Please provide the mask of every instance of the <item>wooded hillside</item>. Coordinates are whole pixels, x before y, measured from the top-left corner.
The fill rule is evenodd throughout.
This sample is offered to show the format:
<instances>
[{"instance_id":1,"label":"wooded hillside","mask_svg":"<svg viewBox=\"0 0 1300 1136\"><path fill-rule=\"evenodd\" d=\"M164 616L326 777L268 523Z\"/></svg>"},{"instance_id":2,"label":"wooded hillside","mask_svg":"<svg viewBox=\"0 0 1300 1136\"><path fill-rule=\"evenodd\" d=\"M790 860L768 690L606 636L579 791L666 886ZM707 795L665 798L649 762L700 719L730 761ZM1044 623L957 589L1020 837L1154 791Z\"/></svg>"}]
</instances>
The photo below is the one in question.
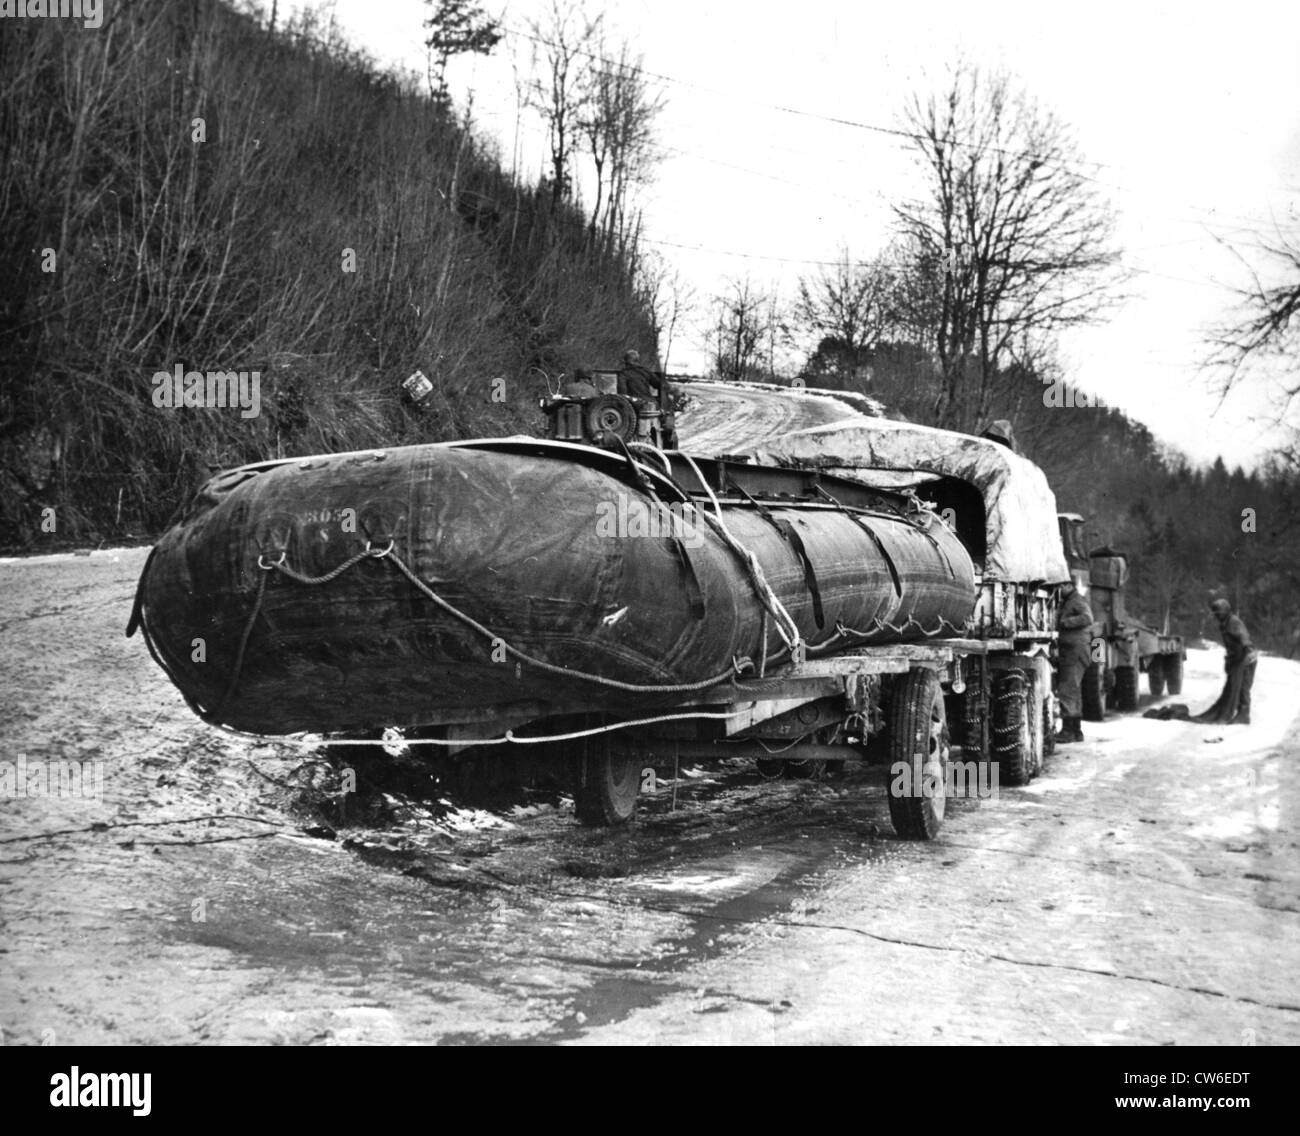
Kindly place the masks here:
<instances>
[{"instance_id":1,"label":"wooded hillside","mask_svg":"<svg viewBox=\"0 0 1300 1136\"><path fill-rule=\"evenodd\" d=\"M515 180L449 103L423 94L414 78L387 74L308 17L277 31L214 0L182 4L153 0L114 7L99 30L72 20L5 20L0 43L0 503L5 546L119 539L156 532L211 468L285 455L510 432L533 424L545 378L578 364L616 360L629 347L653 361L656 343L638 286L636 241L600 230L546 185ZM154 405L152 375L181 370L260 371L260 414L246 419L235 409L165 409ZM418 410L398 385L418 367L434 382L434 392Z\"/></svg>"}]
</instances>

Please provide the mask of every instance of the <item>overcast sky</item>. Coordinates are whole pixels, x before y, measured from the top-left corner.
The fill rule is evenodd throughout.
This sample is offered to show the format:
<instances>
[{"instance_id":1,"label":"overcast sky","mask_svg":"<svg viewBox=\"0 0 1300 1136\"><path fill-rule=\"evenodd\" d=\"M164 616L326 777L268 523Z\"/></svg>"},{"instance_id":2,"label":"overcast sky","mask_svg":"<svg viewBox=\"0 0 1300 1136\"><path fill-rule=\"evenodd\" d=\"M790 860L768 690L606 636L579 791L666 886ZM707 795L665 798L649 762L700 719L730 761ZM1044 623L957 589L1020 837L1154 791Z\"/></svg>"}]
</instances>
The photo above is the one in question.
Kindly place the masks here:
<instances>
[{"instance_id":1,"label":"overcast sky","mask_svg":"<svg viewBox=\"0 0 1300 1136\"><path fill-rule=\"evenodd\" d=\"M631 42L668 102L658 124L664 154L653 184L641 193L647 241L694 286L701 308L735 276L791 295L797 280L847 246L855 257L868 257L889 241L890 205L919 189L907 143L871 127L897 128L909 92L929 89L957 57L1006 68L1028 93L1074 128L1080 155L1119 215L1118 240L1135 275L1128 300L1105 325L1073 332L1061 344L1067 377L1122 409L1198 460L1252 461L1270 443L1268 401L1261 384L1239 390L1221 407L1200 367L1205 330L1231 308L1246 271L1220 240L1251 247L1281 226L1300 231L1300 4L1292 2L1023 4L995 2L862 3L677 0L620 0L586 9L604 12L609 34ZM507 164L516 150L517 114L512 66L528 66L527 21L544 15L550 0L487 3L502 18L508 35L492 58L466 57L449 71L453 95L462 107L471 90L479 129L498 140ZM385 62L423 69L422 0L336 0L336 18L350 37ZM545 152L540 128L526 111L519 140L521 168L531 181L540 174ZM689 373L706 367L702 336L688 331L673 342L669 367Z\"/></svg>"}]
</instances>

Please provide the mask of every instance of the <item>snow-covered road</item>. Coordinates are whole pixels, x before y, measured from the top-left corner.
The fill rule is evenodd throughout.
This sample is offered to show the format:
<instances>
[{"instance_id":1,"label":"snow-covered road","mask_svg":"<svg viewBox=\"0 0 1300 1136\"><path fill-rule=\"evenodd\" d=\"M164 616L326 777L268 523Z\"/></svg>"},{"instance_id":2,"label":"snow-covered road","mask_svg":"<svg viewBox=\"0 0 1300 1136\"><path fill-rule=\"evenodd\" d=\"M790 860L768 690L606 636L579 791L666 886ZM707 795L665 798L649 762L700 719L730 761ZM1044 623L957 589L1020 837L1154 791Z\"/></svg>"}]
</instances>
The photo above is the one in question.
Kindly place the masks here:
<instances>
[{"instance_id":1,"label":"snow-covered road","mask_svg":"<svg viewBox=\"0 0 1300 1136\"><path fill-rule=\"evenodd\" d=\"M721 455L751 447L757 439L779 438L793 431L839 422L846 422L881 408L868 399L854 394L832 395L825 392L799 391L756 384L700 381L681 385L687 404L677 417L679 445L690 453Z\"/></svg>"},{"instance_id":2,"label":"snow-covered road","mask_svg":"<svg viewBox=\"0 0 1300 1136\"><path fill-rule=\"evenodd\" d=\"M838 868L787 918L755 929L733 953L708 961L692 972L692 987L583 1037L584 1042L909 1043L1295 1044L1300 1038L1300 739L1296 697L1300 664L1266 657L1259 666L1254 726L1218 727L1117 715L1086 728L1087 743L1061 747L1039 781L960 808L934 845L900 845L893 855ZM1194 713L1210 703L1222 679L1221 651L1191 651L1186 686Z\"/></svg>"},{"instance_id":3,"label":"snow-covered road","mask_svg":"<svg viewBox=\"0 0 1300 1136\"><path fill-rule=\"evenodd\" d=\"M1300 664L1266 657L1259 666L1256 725L1226 728L1118 717L1088 728L1085 745L1063 747L1032 786L954 805L937 842L911 845L892 837L880 775L853 767L839 782L762 781L744 763L662 777L627 832L580 829L560 794L542 784L473 810L459 796L464 785L419 766L325 824L312 754L215 732L196 720L139 643L121 636L145 550L0 563L0 685L8 760L103 762L102 794L82 799L31 795L0 799L0 1029L9 1043L339 1043L527 1040L542 1042L1093 1042L1263 1044L1300 1042L1300 755L1296 717ZM1186 691L1194 710L1211 702L1221 677L1219 651L1190 657Z\"/></svg>"}]
</instances>

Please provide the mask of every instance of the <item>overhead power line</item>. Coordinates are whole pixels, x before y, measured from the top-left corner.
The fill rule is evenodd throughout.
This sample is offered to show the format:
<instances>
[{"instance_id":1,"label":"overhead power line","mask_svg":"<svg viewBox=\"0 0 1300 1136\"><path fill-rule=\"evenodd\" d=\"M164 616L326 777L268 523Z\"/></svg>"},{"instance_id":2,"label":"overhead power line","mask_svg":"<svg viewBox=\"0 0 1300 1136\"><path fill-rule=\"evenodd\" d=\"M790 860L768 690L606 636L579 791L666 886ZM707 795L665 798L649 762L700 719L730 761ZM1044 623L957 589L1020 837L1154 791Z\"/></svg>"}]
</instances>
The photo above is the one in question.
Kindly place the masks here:
<instances>
[{"instance_id":1,"label":"overhead power line","mask_svg":"<svg viewBox=\"0 0 1300 1136\"><path fill-rule=\"evenodd\" d=\"M644 77L730 99L785 114L814 120L908 142L925 142L925 136L912 131L750 98L732 91L709 86L651 70L640 65L613 59L588 49L572 48L573 54L621 72L631 72ZM1079 166L1088 166L1096 169L1125 170L1116 164L1076 158L1073 162L1056 160L1052 164L1095 184L1126 193L1131 192L1128 187L1083 171ZM558 46L553 40L503 23L501 27L505 34L550 47ZM1222 221L1236 221L1252 229L1265 228L1265 223L1259 219L1222 215ZM1013 148L992 147L996 152L1015 157L1036 157L1026 151ZM1204 218L1177 217L1170 215L1169 219L1197 225L1207 225L1212 223ZM1218 214L1218 210L1185 202L1187 207L1203 213ZM974 144L956 140L954 144L966 149L973 148Z\"/></svg>"},{"instance_id":2,"label":"overhead power line","mask_svg":"<svg viewBox=\"0 0 1300 1136\"><path fill-rule=\"evenodd\" d=\"M816 267L841 267L845 262L843 258L830 260L826 259L787 257L727 250L654 239L642 236L640 240L647 244L716 256L721 256L783 264L789 264ZM1208 287L1218 290L1230 290L1227 286L1212 280L1172 275L1128 262L1121 267L1140 275L1150 276L1195 286ZM865 267L871 265L871 261L849 260L849 267Z\"/></svg>"}]
</instances>

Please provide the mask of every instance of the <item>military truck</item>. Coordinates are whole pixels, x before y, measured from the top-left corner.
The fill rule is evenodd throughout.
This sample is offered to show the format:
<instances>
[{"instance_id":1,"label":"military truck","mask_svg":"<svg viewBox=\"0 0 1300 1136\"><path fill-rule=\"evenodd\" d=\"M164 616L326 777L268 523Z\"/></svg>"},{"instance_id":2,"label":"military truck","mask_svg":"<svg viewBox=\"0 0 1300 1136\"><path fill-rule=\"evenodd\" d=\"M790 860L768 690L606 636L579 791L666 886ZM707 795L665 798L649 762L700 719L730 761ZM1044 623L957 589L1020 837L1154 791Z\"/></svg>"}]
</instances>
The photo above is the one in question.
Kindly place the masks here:
<instances>
[{"instance_id":1,"label":"military truck","mask_svg":"<svg viewBox=\"0 0 1300 1136\"><path fill-rule=\"evenodd\" d=\"M1073 580L1088 599L1093 613L1093 659L1083 679L1083 716L1090 721L1103 721L1107 707L1123 712L1138 710L1140 674L1147 673L1150 695L1181 694L1186 651L1182 637L1157 630L1130 616L1125 607L1125 590L1128 578L1127 555L1106 546L1085 553L1084 518L1076 513L1060 513L1059 518L1061 541Z\"/></svg>"},{"instance_id":2,"label":"military truck","mask_svg":"<svg viewBox=\"0 0 1300 1136\"><path fill-rule=\"evenodd\" d=\"M736 397L809 405L791 415L794 428L738 446L726 430L730 452L696 462L672 451L661 455L671 477L692 495L749 507L762 516L783 505L820 502L824 510L895 510L925 526L936 518L956 536L975 569L962 620L924 642L865 645L776 669L765 677L763 696L737 722L711 730L689 723L640 732L635 746L647 762L666 749L680 757L753 756L764 776L808 776L851 756L879 757L894 766L913 757L896 717L924 691L936 690L933 726L945 764L949 739L960 747L968 780L991 762L1002 785L1023 785L1038 773L1052 750L1058 717L1051 668L1059 585L1069 576L1056 532L1055 501L1039 468L997 442L894 420L873 412L865 400L814 390L793 391L756 384L683 381L676 388L682 403L683 449L708 455L713 438L690 430L691 421L724 416ZM599 372L607 386L600 394L545 400L551 438L635 451L654 431L621 419L618 439L601 432L597 409L608 404L617 372ZM900 835L930 837L942 816L942 800L910 814L891 797L891 811ZM924 586L928 566L916 556L889 566L898 596ZM812 603L816 604L818 579L802 552ZM825 409L828 399L840 403L843 418ZM930 694L924 694L922 716L930 717ZM709 704L721 714L737 704ZM669 406L666 381L660 405Z\"/></svg>"},{"instance_id":3,"label":"military truck","mask_svg":"<svg viewBox=\"0 0 1300 1136\"><path fill-rule=\"evenodd\" d=\"M681 392L682 448L671 449L666 381L647 399L644 372L576 382L549 401L550 439L516 436L267 461L215 476L148 556L129 624L204 722L262 736L317 732L344 746L384 738L389 728L456 761L552 755L568 772L579 820L606 825L631 819L640 789L683 757L754 758L761 773L799 776L853 757L888 768L888 811L900 837L926 840L938 834L950 794L1029 781L1052 746L1053 704L1050 666L1059 585L1070 578L1058 533L1056 502L1040 469L998 442L892 420L827 392L700 382ZM207 656L194 658L192 640L202 633Z\"/></svg>"}]
</instances>

